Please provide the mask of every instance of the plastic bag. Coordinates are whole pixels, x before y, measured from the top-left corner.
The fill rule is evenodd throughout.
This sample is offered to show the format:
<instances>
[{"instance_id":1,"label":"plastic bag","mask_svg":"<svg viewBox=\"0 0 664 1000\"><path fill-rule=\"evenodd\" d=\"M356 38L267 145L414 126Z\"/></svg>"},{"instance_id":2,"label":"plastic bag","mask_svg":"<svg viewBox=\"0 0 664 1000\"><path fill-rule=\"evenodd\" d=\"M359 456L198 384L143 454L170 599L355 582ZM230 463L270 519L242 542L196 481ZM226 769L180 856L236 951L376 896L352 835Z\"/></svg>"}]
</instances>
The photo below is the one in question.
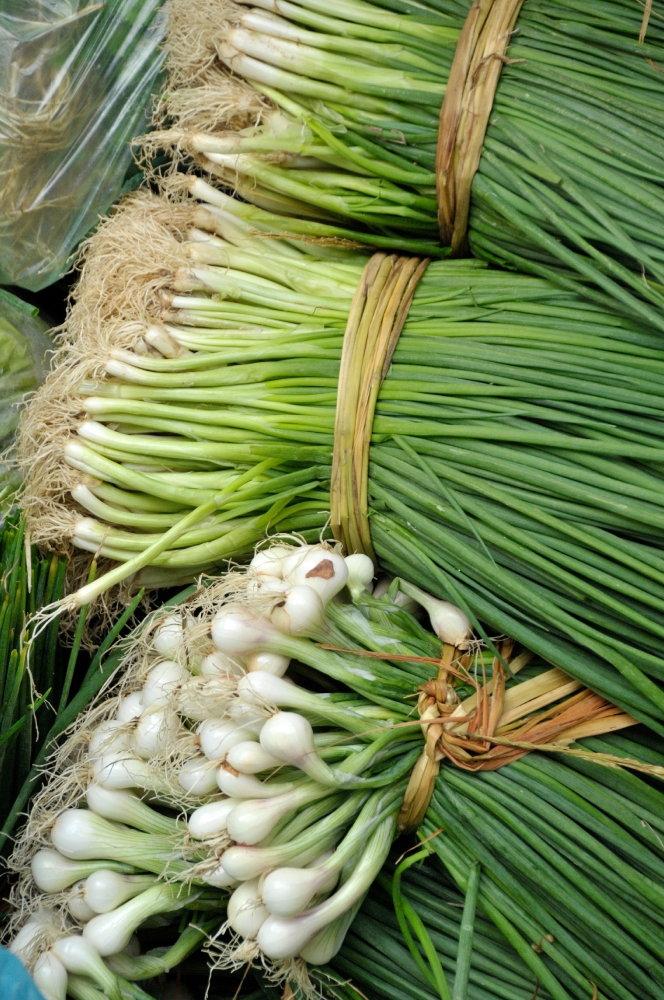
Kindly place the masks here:
<instances>
[{"instance_id":1,"label":"plastic bag","mask_svg":"<svg viewBox=\"0 0 664 1000\"><path fill-rule=\"evenodd\" d=\"M164 19L159 11L164 0L111 0L89 3L84 0L0 0L0 265L0 282L37 290L55 281L67 268L72 252L121 192L132 163L130 140L144 128L163 59Z\"/></svg>"},{"instance_id":2,"label":"plastic bag","mask_svg":"<svg viewBox=\"0 0 664 1000\"><path fill-rule=\"evenodd\" d=\"M47 333L48 325L38 317L38 310L5 290L0 289L0 511L7 496L17 488L20 482L20 476L17 469L12 463L9 451L20 417L19 405L25 394L34 391L46 377L49 365L49 352L53 350L53 344Z\"/></svg>"}]
</instances>

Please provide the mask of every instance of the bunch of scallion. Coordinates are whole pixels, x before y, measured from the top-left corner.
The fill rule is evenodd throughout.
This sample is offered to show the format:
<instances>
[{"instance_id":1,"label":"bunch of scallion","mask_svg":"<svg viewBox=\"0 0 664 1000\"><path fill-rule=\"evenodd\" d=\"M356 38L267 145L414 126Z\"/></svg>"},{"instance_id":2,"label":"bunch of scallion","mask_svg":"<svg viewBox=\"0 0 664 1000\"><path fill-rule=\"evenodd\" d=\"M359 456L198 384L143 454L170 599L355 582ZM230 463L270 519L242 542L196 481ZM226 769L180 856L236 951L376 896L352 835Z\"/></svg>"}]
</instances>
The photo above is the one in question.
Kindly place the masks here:
<instances>
[{"instance_id":1,"label":"bunch of scallion","mask_svg":"<svg viewBox=\"0 0 664 1000\"><path fill-rule=\"evenodd\" d=\"M439 111L457 40L470 5L459 0L345 0L331 8L321 0L244 0L201 7L200 39L206 57L186 75L188 33L173 32L172 132L163 139L196 155L198 164L251 202L275 213L272 230L351 238L375 245L438 255L435 174ZM664 211L662 160L664 29L659 15L626 0L571 5L563 0L531 0L522 7L500 80L472 194L469 246L476 255L574 287L583 279L582 295L663 329ZM235 124L248 104L245 90L234 100L228 72L249 82L263 103L259 125L234 132L224 130L224 83L229 91L227 122ZM190 16L190 5L181 0L183 12ZM217 76L208 68L216 56Z\"/></svg>"},{"instance_id":2,"label":"bunch of scallion","mask_svg":"<svg viewBox=\"0 0 664 1000\"><path fill-rule=\"evenodd\" d=\"M373 589L374 567L365 555L341 557L334 547L278 545L259 551L247 571L234 571L147 622L126 648L124 670L76 727L30 817L13 862L22 875L13 899L22 906L11 948L30 966L38 986L58 1000L99 986L108 1000L118 1000L130 984L185 958L209 934L206 950L217 966L234 968L252 961L306 996L313 996L308 966L351 963L366 924L359 923L347 956L341 950L351 922L388 856L409 774L423 747L422 727L413 715L412 697L438 667L444 649L458 649L446 695L446 730L460 738L484 680L493 686L504 667L489 650L460 654L472 642L470 623L461 610L403 584L427 610L435 635L404 609L398 581ZM627 972L638 985L661 981L659 920L638 939L639 913L660 913L661 795L640 778L597 765L591 750L568 765L533 754L494 773L472 775L444 765L421 832L466 897L464 923L472 923L478 905L478 947L486 957L474 964L469 932L464 929L453 976L461 991L487 978L486 948L499 967L489 982L496 996L505 967L517 967L515 986L538 980L553 1000L581 1000L605 940L622 952L595 980L622 1000L658 996L658 986L639 994L622 985ZM533 719L577 702L576 685L524 654L514 658L499 712L498 736L514 734L515 704ZM400 894L398 880L406 864L395 873L397 919L427 984L448 1000L453 927L442 925L434 905L418 920ZM178 921L184 908L199 914L166 956L126 953L134 932L158 913ZM609 737L609 761L656 772L661 757L629 741ZM527 826L519 858L503 859L516 849L513 831ZM531 697L552 674L558 676L547 697ZM378 961L382 986L394 984L394 972ZM593 918L592 903L608 907L601 920ZM527 880L540 876L543 888L536 893ZM616 900L630 900L630 911L621 912ZM423 917L438 937L422 932Z\"/></svg>"},{"instance_id":3,"label":"bunch of scallion","mask_svg":"<svg viewBox=\"0 0 664 1000\"><path fill-rule=\"evenodd\" d=\"M432 262L419 285L376 408L369 471L370 523L375 552L388 569L459 605L482 630L511 636L653 728L664 733L664 668L660 641L664 631L664 492L662 488L664 355L658 332L595 306L543 279L491 271L479 261ZM109 586L139 571L151 583L186 578L249 551L266 530L317 534L326 523L342 335L363 262L353 254L322 261L290 242L251 234L258 212L195 181L193 190L210 202L191 209L193 227L188 243L173 243L172 259L183 261L160 300L167 306L135 342L135 350L105 348L105 376L83 379L67 402L72 418L82 410L87 417L58 453L58 484L68 480L74 505L64 500L62 530L77 546L121 563L70 600L84 605ZM37 455L31 482L33 510L47 485ZM33 405L49 407L49 383Z\"/></svg>"}]
</instances>

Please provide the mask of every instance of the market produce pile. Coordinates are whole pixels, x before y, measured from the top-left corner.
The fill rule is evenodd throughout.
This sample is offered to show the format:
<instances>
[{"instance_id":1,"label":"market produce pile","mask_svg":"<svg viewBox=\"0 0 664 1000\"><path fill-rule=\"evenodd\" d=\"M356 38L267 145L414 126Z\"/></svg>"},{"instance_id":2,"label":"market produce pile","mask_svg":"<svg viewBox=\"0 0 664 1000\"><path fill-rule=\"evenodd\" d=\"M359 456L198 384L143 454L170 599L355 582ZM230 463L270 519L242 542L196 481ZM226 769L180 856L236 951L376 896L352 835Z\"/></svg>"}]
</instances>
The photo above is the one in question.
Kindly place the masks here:
<instances>
[{"instance_id":1,"label":"market produce pile","mask_svg":"<svg viewBox=\"0 0 664 1000\"><path fill-rule=\"evenodd\" d=\"M260 1000L664 1000L664 475L664 266L662 174L664 23L655 3L551 0L351 0L169 0L167 81L139 155L147 182L122 200L81 248L80 271L48 377L22 410L16 450L23 481L17 507L6 502L0 537L0 761L5 794L0 849L8 857L6 940L47 1000L153 1000L171 971L198 992L204 967L223 996ZM10 406L35 383L31 358L7 349L2 382Z\"/></svg>"}]
</instances>

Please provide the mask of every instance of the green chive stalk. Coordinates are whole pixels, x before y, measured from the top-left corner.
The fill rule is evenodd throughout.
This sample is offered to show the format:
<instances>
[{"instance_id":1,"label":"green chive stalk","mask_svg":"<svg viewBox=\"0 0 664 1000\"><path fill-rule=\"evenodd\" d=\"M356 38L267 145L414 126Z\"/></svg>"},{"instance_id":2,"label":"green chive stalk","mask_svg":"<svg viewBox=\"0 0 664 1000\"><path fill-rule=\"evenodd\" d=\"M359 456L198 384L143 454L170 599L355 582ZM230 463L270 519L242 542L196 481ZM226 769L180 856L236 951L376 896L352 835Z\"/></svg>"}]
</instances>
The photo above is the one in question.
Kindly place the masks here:
<instances>
[{"instance_id":1,"label":"green chive stalk","mask_svg":"<svg viewBox=\"0 0 664 1000\"><path fill-rule=\"evenodd\" d=\"M256 205L282 218L272 229L347 238L373 245L440 255L436 217L435 170L438 118L455 47L470 4L456 0L393 3L389 0L349 0L331 9L319 0L241 0L230 9L225 5L218 24L202 26L210 49L205 88L182 76L182 58L174 58L174 130L168 142L193 154L197 165ZM546 278L632 318L647 321L664 331L662 158L664 26L653 13L642 39L643 10L625 0L571 6L561 0L530 0L520 11L496 94L479 169L472 188L469 242L474 255ZM228 72L249 82L262 102L260 125L233 132L219 128L220 113L209 106L211 95L229 86ZM197 101L200 121L213 123L196 131L190 121Z\"/></svg>"},{"instance_id":2,"label":"green chive stalk","mask_svg":"<svg viewBox=\"0 0 664 1000\"><path fill-rule=\"evenodd\" d=\"M2 772L3 805L0 811L0 827L5 826L13 802L24 783L43 745L46 734L76 692L72 686L81 640L79 633L71 650L64 648L58 638L59 624L53 621L39 633L31 620L38 609L64 597L66 558L56 555L40 555L26 535L26 519L15 507L6 514L0 527L0 561L3 571L0 582L0 765Z\"/></svg>"}]
</instances>

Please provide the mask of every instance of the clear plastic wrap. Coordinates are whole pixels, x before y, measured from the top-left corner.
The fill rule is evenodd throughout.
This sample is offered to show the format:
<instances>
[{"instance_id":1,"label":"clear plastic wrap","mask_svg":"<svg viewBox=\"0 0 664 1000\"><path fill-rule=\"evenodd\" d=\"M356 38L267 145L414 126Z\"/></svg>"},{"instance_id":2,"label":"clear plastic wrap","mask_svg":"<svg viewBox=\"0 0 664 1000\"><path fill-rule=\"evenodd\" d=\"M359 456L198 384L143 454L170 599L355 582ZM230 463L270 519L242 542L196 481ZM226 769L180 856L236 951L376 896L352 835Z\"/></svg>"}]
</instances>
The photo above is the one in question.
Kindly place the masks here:
<instances>
[{"instance_id":1,"label":"clear plastic wrap","mask_svg":"<svg viewBox=\"0 0 664 1000\"><path fill-rule=\"evenodd\" d=\"M35 390L46 377L49 361L49 353L53 348L53 343L47 333L48 325L38 317L38 310L5 290L0 289L0 509L7 494L19 485L20 476L10 457L9 452L19 420L19 405L25 394Z\"/></svg>"},{"instance_id":2,"label":"clear plastic wrap","mask_svg":"<svg viewBox=\"0 0 664 1000\"><path fill-rule=\"evenodd\" d=\"M122 191L132 160L130 141L144 128L163 59L164 20L160 12L163 0L111 0L89 3L84 0L0 0L0 265L0 282L37 290L55 281L66 269L73 250Z\"/></svg>"}]
</instances>

